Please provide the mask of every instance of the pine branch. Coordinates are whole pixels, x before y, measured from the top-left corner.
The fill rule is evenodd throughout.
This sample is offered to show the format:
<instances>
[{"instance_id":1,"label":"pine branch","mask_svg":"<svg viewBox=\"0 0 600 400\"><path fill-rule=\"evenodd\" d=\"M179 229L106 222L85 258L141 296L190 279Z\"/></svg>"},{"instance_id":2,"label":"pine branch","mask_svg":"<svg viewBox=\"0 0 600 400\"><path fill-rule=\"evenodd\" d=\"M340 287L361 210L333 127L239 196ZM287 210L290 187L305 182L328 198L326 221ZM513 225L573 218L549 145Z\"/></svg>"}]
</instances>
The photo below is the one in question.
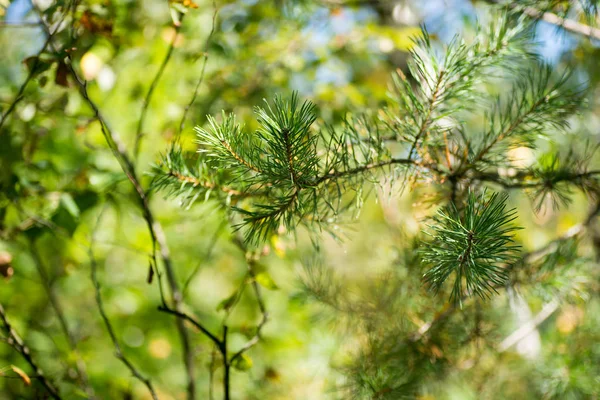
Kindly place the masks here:
<instances>
[{"instance_id":1,"label":"pine branch","mask_svg":"<svg viewBox=\"0 0 600 400\"><path fill-rule=\"evenodd\" d=\"M496 146L506 140L512 140L518 145L532 146L535 138L544 134L544 130L548 127L559 129L564 129L568 127L568 117L572 116L578 109L583 99L582 90L573 90L567 87L569 75L565 74L552 84L550 82L552 71L548 65L539 70L532 70L517 82L505 104L498 98L493 109L488 116L489 126L484 136L484 140L480 148L469 162L473 165L485 160L486 155Z\"/></svg>"},{"instance_id":2,"label":"pine branch","mask_svg":"<svg viewBox=\"0 0 600 400\"><path fill-rule=\"evenodd\" d=\"M475 294L483 298L495 291L495 287L503 285L508 279L507 272L498 264L509 264L516 259L516 252L519 247L513 244L512 234L518 229L509 225L516 218L515 210L505 211L507 196L499 196L496 192L487 199L485 192L479 197L470 192L464 213L460 213L454 204L440 211L434 219L435 225L428 225L432 232L426 232L433 240L425 243L421 251L423 262L432 267L424 275L424 279L436 293L453 272L455 275L451 298L460 307L463 295L463 279L469 296Z\"/></svg>"}]
</instances>

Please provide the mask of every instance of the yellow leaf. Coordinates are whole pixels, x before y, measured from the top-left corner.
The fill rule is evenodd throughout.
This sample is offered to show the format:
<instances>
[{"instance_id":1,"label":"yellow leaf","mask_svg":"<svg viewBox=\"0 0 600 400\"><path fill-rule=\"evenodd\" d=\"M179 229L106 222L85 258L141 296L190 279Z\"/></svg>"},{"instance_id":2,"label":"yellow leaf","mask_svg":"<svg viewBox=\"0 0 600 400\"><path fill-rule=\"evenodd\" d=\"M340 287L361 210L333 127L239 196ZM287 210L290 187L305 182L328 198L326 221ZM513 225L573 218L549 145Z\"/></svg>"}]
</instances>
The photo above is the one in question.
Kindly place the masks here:
<instances>
[{"instance_id":1,"label":"yellow leaf","mask_svg":"<svg viewBox=\"0 0 600 400\"><path fill-rule=\"evenodd\" d=\"M273 280L269 274L265 271L255 274L255 278L256 282L267 289L272 290L276 290L279 288L278 287Z\"/></svg>"},{"instance_id":2,"label":"yellow leaf","mask_svg":"<svg viewBox=\"0 0 600 400\"><path fill-rule=\"evenodd\" d=\"M233 364L233 367L241 371L245 371L251 368L253 364L253 363L250 357L243 353L240 357L236 358L236 359Z\"/></svg>"},{"instance_id":3,"label":"yellow leaf","mask_svg":"<svg viewBox=\"0 0 600 400\"><path fill-rule=\"evenodd\" d=\"M18 375L20 376L24 383L28 386L32 385L31 384L31 380L27 374L24 371L17 367L13 365L11 365L11 369Z\"/></svg>"}]
</instances>

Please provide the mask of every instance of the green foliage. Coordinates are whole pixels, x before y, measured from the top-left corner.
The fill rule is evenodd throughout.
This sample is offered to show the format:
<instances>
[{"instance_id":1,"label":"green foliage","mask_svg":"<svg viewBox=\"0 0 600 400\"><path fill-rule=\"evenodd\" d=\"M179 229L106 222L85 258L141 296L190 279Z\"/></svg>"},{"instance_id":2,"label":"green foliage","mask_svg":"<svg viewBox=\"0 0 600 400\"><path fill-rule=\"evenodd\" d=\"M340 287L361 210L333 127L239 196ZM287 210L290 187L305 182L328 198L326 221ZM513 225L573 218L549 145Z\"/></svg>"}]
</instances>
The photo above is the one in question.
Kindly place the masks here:
<instances>
[{"instance_id":1,"label":"green foliage","mask_svg":"<svg viewBox=\"0 0 600 400\"><path fill-rule=\"evenodd\" d=\"M12 26L18 2L0 2L0 41L6 60L0 67L0 240L0 328L6 337L0 349L0 398L222 398L275 399L588 398L598 397L598 278L600 192L597 126L598 53L594 39L597 1L459 1L440 18L438 10L415 1L206 1L174 0L169 5L151 0L142 7L136 2L91 4L57 1L44 10L35 3L20 27ZM548 24L567 41L553 40L563 58L544 61L537 52L548 34ZM468 8L466 18L448 17ZM419 29L415 15L431 30Z\"/></svg>"},{"instance_id":2,"label":"green foliage","mask_svg":"<svg viewBox=\"0 0 600 400\"><path fill-rule=\"evenodd\" d=\"M517 259L519 246L514 244L514 232L518 229L510 224L516 219L516 210L506 210L507 195L500 195L494 192L488 199L485 192L480 195L469 193L464 211L459 211L455 204L438 211L433 224L429 225L430 231L426 234L432 238L423 244L422 249L423 262L432 266L424 275L424 279L434 291L438 292L450 276L454 274L454 282L452 286L451 297L454 302L462 305L462 299L465 295L477 295L484 298L495 292L507 282L508 276L504 269L504 265L509 265ZM465 293L463 287L468 291Z\"/></svg>"}]
</instances>

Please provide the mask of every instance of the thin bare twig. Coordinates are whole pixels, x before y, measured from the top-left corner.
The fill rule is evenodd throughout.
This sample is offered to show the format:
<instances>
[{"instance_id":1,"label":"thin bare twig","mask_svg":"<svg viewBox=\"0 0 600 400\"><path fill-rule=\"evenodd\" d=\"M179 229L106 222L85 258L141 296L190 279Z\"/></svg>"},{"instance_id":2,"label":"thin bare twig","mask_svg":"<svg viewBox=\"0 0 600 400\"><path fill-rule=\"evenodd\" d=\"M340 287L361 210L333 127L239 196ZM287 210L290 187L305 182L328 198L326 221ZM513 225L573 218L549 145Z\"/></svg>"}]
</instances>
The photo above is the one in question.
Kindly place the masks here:
<instances>
[{"instance_id":1,"label":"thin bare twig","mask_svg":"<svg viewBox=\"0 0 600 400\"><path fill-rule=\"evenodd\" d=\"M155 76L154 77L143 101L142 108L136 131L133 154L133 159L134 161L138 159L142 137L144 136L143 129L145 119L150 103L154 91L163 74L166 67L170 60L176 44L184 17L185 14L182 14L179 24L174 24L174 33L164 58Z\"/></svg>"},{"instance_id":2,"label":"thin bare twig","mask_svg":"<svg viewBox=\"0 0 600 400\"><path fill-rule=\"evenodd\" d=\"M41 23L39 22L15 22L17 23L6 22L2 21L1 23L0 21L0 28L32 28L41 27Z\"/></svg>"},{"instance_id":3,"label":"thin bare twig","mask_svg":"<svg viewBox=\"0 0 600 400\"><path fill-rule=\"evenodd\" d=\"M504 352L517 343L532 332L558 309L559 304L557 300L553 300L543 306L542 310L534 317L521 326L511 334L504 339L497 347L497 352Z\"/></svg>"},{"instance_id":4,"label":"thin bare twig","mask_svg":"<svg viewBox=\"0 0 600 400\"><path fill-rule=\"evenodd\" d=\"M167 306L161 306L157 307L159 311L174 315L178 317L177 320L184 320L189 322L197 328L211 340L215 344L220 347L222 344L221 340L219 339L198 321L193 317L187 313L170 308Z\"/></svg>"},{"instance_id":5,"label":"thin bare twig","mask_svg":"<svg viewBox=\"0 0 600 400\"><path fill-rule=\"evenodd\" d=\"M25 360L32 368L38 379L46 389L52 398L58 400L62 398L54 384L50 382L33 358L30 350L25 344L18 333L17 333L9 322L2 304L0 304L0 318L3 322L3 326L8 336L6 342L14 348Z\"/></svg>"},{"instance_id":6,"label":"thin bare twig","mask_svg":"<svg viewBox=\"0 0 600 400\"><path fill-rule=\"evenodd\" d=\"M104 210L104 208L99 215L95 226L92 232L88 249L88 256L90 260L90 277L95 290L95 296L98 309L114 347L115 351L115 357L121 361L129 370L133 376L144 384L147 388L151 396L155 400L159 400L151 381L142 374L124 354L122 350L113 327L104 308L101 292L101 287L97 275L98 264L94 255L93 248L95 241L95 234L100 223Z\"/></svg>"},{"instance_id":7,"label":"thin bare twig","mask_svg":"<svg viewBox=\"0 0 600 400\"><path fill-rule=\"evenodd\" d=\"M208 53L208 49L210 42L215 30L218 11L216 0L213 0L213 8L214 10L212 18L212 24L210 32L205 42L203 54L203 64L200 75L194 90L191 98L189 102L186 106L179 125L179 129L178 136L183 131L188 112L193 105L195 101L200 87L203 81L204 77L209 54Z\"/></svg>"},{"instance_id":8,"label":"thin bare twig","mask_svg":"<svg viewBox=\"0 0 600 400\"><path fill-rule=\"evenodd\" d=\"M171 260L169 248L161 224L154 217L149 205L148 197L138 178L134 165L119 138L109 126L107 121L96 104L89 96L87 89L87 82L81 78L73 66L71 56L67 54L65 63L78 88L80 94L93 112L95 119L99 121L103 135L111 151L134 188L138 198L143 217L147 224L153 247L152 260L156 260L156 252L159 252L166 272L168 284L171 292L171 299L176 310L181 308L182 298L174 267ZM181 341L183 355L187 378L187 388L188 400L196 399L195 392L194 363L188 332L182 319L177 319L176 323ZM159 283L162 301L166 303L162 293L162 286L159 278ZM48 26L44 24L44 29L48 31ZM153 266L158 267L155 261ZM59 48L54 50L59 52Z\"/></svg>"},{"instance_id":9,"label":"thin bare twig","mask_svg":"<svg viewBox=\"0 0 600 400\"><path fill-rule=\"evenodd\" d=\"M71 331L68 325L63 308L52 286L50 278L43 264L42 260L32 239L30 242L30 252L39 275L50 304L57 316L59 324L71 351L75 357L75 367L83 388L90 398L94 398L94 389L90 386L85 364L77 347L77 340L75 336Z\"/></svg>"},{"instance_id":10,"label":"thin bare twig","mask_svg":"<svg viewBox=\"0 0 600 400\"><path fill-rule=\"evenodd\" d=\"M502 5L521 12L531 18L538 20L540 20L564 29L569 32L587 37L591 39L600 40L600 29L587 25L571 19L561 17L551 12L540 10L530 6L526 6L524 7L515 2L511 2L507 3L500 0L487 0L488 3Z\"/></svg>"}]
</instances>

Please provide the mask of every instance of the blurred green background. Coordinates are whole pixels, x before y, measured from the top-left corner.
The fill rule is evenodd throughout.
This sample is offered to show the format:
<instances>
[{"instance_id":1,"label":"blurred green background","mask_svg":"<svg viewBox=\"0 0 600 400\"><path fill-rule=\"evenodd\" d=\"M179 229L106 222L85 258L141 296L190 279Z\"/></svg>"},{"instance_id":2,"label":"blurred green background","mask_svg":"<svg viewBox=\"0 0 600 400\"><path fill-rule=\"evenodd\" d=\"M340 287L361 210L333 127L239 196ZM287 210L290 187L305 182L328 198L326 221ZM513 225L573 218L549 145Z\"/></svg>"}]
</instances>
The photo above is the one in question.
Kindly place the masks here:
<instances>
[{"instance_id":1,"label":"blurred green background","mask_svg":"<svg viewBox=\"0 0 600 400\"><path fill-rule=\"evenodd\" d=\"M490 18L488 2L457 0L304 1L300 2L244 0L170 4L163 0L77 2L71 23L78 35L70 54L89 87L87 91L131 151L145 95L173 42L172 54L149 102L137 167L144 185L149 186L151 165L176 137L187 151L195 151L193 126L206 124L206 115L232 110L250 128L256 127L252 108L277 94L287 95L295 90L318 105L320 124L340 124L346 114L387 105L392 71L406 67L407 51L423 23L437 41L448 42L456 33L470 38L476 21ZM60 65L41 58L35 77L25 88L22 99L0 131L0 264L12 270L0 282L0 300L11 322L31 348L47 375L59 384L65 398L86 398L77 386L72 353L37 270L42 267L76 341L97 397L107 399L150 398L144 386L118 361L96 306L87 251L92 231L96 232L95 252L105 306L127 356L153 382L161 399L185 399L185 376L173 317L156 311L160 298L156 285L146 283L152 245L131 187L105 143L99 124ZM569 300L538 328L540 348L532 359L512 350L499 355L490 343L501 341L548 300L547 292L537 286L523 289L522 304L514 305L505 292L452 317L442 339L417 350L429 360L418 383L421 399L538 398L597 398L600 391L600 304L591 243L583 243L588 262L572 275L561 276L547 285L566 291ZM233 399L313 399L348 398L344 388L348 371L367 334L356 318L303 298L300 280L315 251L309 241L276 236L265 246L262 262L275 284L263 293L271 319L264 329L264 340L250 351L251 368L232 372ZM432 210L426 187L413 191L385 186L369 198L359 218L343 227L345 239L341 244L324 234L325 262L345 288L379 315L364 311L383 332L397 323L407 332L417 329L445 304L446 298L427 293L414 271L398 262ZM230 241L231 233L223 212L209 201L183 210L175 200L151 194L151 207L165 229L187 307L216 332L224 313L218 305L235 291L246 274L244 255ZM558 71L570 66L581 80L589 82L589 106L572 125L573 134L554 138L559 145L598 143L599 109L597 104L600 54L596 43L543 23L536 25L537 52ZM27 0L0 0L0 106L4 114L28 75L26 59L36 54L46 39ZM575 193L571 205L557 210L548 202L535 214L526 193L512 193L510 203L519 209L520 238L526 249L537 249L584 219L588 208L585 196ZM36 398L44 391L26 386L10 368L11 364L32 373L10 346L0 344L0 399ZM249 290L231 317L231 347L241 346L260 317ZM193 333L198 398L209 398L209 372L217 363L210 341ZM463 331L453 334L452 327L468 326L483 313L485 337L462 345ZM200 76L202 81L181 133L179 124ZM394 277L393 300L381 297L390 273ZM526 164L537 156L525 149L514 158ZM220 371L215 371L214 398L221 398ZM35 4L44 9L61 3L45 1ZM173 24L185 12L178 34ZM387 332L380 336L389 341L400 340ZM39 223L49 220L60 232Z\"/></svg>"}]
</instances>

